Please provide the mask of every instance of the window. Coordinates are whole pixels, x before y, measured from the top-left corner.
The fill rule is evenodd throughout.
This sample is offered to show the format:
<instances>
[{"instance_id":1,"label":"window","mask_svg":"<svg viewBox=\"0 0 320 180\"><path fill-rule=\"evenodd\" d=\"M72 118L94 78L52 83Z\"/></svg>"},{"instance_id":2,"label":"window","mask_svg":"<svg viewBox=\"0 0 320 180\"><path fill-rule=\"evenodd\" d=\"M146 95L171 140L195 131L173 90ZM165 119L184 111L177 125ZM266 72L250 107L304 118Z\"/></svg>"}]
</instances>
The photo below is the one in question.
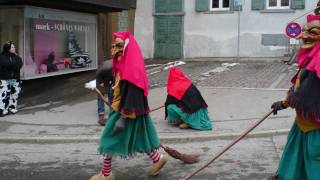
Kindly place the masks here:
<instances>
[{"instance_id":1,"label":"window","mask_svg":"<svg viewBox=\"0 0 320 180\"><path fill-rule=\"evenodd\" d=\"M266 8L269 9L289 9L290 7L290 0L267 0L266 3Z\"/></svg>"},{"instance_id":2,"label":"window","mask_svg":"<svg viewBox=\"0 0 320 180\"><path fill-rule=\"evenodd\" d=\"M214 11L217 10L229 10L229 0L211 0L210 3L210 10Z\"/></svg>"},{"instance_id":3,"label":"window","mask_svg":"<svg viewBox=\"0 0 320 180\"><path fill-rule=\"evenodd\" d=\"M24 12L25 14L25 54L24 77L31 78L39 76L46 76L46 74L62 74L93 69L97 67L96 38L96 16L89 14L79 13L67 11L30 7L26 7Z\"/></svg>"}]
</instances>

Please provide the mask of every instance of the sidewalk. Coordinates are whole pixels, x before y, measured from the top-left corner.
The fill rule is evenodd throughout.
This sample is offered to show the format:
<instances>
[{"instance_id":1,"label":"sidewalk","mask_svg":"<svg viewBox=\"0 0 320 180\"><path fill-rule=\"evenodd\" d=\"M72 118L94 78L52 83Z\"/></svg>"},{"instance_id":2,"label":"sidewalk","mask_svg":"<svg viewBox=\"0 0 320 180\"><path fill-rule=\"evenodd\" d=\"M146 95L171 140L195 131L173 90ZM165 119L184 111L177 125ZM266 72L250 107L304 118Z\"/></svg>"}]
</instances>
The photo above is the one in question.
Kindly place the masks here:
<instances>
[{"instance_id":1,"label":"sidewalk","mask_svg":"<svg viewBox=\"0 0 320 180\"><path fill-rule=\"evenodd\" d=\"M162 142L173 142L196 141L233 138L237 136L253 123L264 116L270 109L271 104L275 101L282 99L286 95L286 90L264 89L238 88L223 88L207 87L201 86L199 89L208 104L208 109L213 122L213 131L182 130L176 127L169 126L164 119L164 109L150 113ZM40 143L44 142L48 143L59 142L86 142L90 141L97 142L101 133L102 129L97 123L96 106L96 100L89 101L72 104L67 104L57 107L47 104L23 108L18 114L1 117L0 122L0 142L29 142ZM251 133L256 136L262 136L287 133L292 124L294 117L294 113L292 109L279 112L277 116L272 115L255 130ZM166 96L166 89L162 87L150 90L149 99L149 104L151 108L158 107L163 104Z\"/></svg>"}]
</instances>

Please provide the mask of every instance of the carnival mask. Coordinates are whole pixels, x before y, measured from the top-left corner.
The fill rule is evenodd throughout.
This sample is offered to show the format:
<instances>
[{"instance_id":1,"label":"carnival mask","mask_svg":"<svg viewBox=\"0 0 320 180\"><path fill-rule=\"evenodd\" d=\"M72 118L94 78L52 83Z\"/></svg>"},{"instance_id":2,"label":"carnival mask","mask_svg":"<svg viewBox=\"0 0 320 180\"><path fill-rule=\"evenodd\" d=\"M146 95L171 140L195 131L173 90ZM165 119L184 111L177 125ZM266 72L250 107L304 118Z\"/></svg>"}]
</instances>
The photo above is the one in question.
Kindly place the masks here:
<instances>
[{"instance_id":1,"label":"carnival mask","mask_svg":"<svg viewBox=\"0 0 320 180\"><path fill-rule=\"evenodd\" d=\"M302 44L301 48L313 48L316 42L320 40L320 22L319 20L315 20L313 21L308 23L303 27L301 37L300 35L300 39L302 39Z\"/></svg>"},{"instance_id":2,"label":"carnival mask","mask_svg":"<svg viewBox=\"0 0 320 180\"><path fill-rule=\"evenodd\" d=\"M124 45L124 41L122 39L118 38L117 37L112 45L111 52L112 59L113 58L117 57L122 56L123 52Z\"/></svg>"}]
</instances>

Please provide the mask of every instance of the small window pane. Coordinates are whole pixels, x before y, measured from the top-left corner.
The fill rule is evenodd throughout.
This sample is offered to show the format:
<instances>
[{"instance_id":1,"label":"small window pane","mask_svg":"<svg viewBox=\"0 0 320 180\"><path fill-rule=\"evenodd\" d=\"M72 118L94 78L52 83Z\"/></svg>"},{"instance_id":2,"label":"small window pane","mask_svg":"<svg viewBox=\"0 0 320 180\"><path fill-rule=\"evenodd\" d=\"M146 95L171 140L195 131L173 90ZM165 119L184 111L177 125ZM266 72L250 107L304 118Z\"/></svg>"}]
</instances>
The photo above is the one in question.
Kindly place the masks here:
<instances>
[{"instance_id":1,"label":"small window pane","mask_svg":"<svg viewBox=\"0 0 320 180\"><path fill-rule=\"evenodd\" d=\"M223 0L223 8L228 8L229 6L229 0Z\"/></svg>"},{"instance_id":2,"label":"small window pane","mask_svg":"<svg viewBox=\"0 0 320 180\"><path fill-rule=\"evenodd\" d=\"M212 8L219 8L219 0L212 0Z\"/></svg>"},{"instance_id":3,"label":"small window pane","mask_svg":"<svg viewBox=\"0 0 320 180\"><path fill-rule=\"evenodd\" d=\"M281 0L281 6L289 6L289 0Z\"/></svg>"},{"instance_id":4,"label":"small window pane","mask_svg":"<svg viewBox=\"0 0 320 180\"><path fill-rule=\"evenodd\" d=\"M269 7L276 7L277 5L277 0L269 0Z\"/></svg>"}]
</instances>

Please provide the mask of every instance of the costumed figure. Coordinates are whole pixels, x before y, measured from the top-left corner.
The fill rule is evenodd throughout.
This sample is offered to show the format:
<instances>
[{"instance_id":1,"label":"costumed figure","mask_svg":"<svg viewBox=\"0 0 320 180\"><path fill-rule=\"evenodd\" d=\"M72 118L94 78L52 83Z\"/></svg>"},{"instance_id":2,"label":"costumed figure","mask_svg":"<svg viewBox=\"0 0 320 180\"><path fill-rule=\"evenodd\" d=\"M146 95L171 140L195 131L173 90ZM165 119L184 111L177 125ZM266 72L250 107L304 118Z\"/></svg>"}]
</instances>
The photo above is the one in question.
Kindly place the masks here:
<instances>
[{"instance_id":1,"label":"costumed figure","mask_svg":"<svg viewBox=\"0 0 320 180\"><path fill-rule=\"evenodd\" d=\"M111 172L112 157L116 156L125 157L133 156L138 153L147 153L153 162L150 172L150 174L154 176L158 174L167 161L167 154L160 154L160 141L159 139L151 118L149 115L149 108L147 99L148 91L148 82L142 53L137 43L132 35L128 32L116 32L114 35L114 43L111 52L113 59L113 73L114 79L113 94L113 98L108 120L106 124L100 140L99 149L100 154L104 156L103 166L101 173L92 177L91 180L109 180L114 179L114 175Z\"/></svg>"},{"instance_id":2,"label":"costumed figure","mask_svg":"<svg viewBox=\"0 0 320 180\"><path fill-rule=\"evenodd\" d=\"M18 98L21 91L20 70L22 68L23 64L21 57L19 57L16 53L16 48L13 42L9 41L4 44L2 54L1 52L0 59L0 116L3 116L9 114L7 113L11 113L13 114L18 112Z\"/></svg>"},{"instance_id":3,"label":"costumed figure","mask_svg":"<svg viewBox=\"0 0 320 180\"><path fill-rule=\"evenodd\" d=\"M199 91L189 78L187 78L179 68L175 67L170 69L167 85L167 91L168 95L165 104L165 115L168 122L170 124L179 126L182 129L190 128L200 130L212 130L212 125L211 120L208 114L207 105Z\"/></svg>"},{"instance_id":4,"label":"costumed figure","mask_svg":"<svg viewBox=\"0 0 320 180\"><path fill-rule=\"evenodd\" d=\"M297 62L299 67L299 70L296 76L292 79L293 87L288 92L288 94L284 101L275 102L272 106L275 114L279 110L291 107L296 110L296 116L295 121L288 135L286 145L284 149L276 175L269 179L284 180L316 180L320 179L320 175L319 171L320 167L320 40L320 17L318 13L319 9L317 8L315 12L316 15L307 15L307 23L303 28L301 38L303 43L299 49Z\"/></svg>"}]
</instances>

